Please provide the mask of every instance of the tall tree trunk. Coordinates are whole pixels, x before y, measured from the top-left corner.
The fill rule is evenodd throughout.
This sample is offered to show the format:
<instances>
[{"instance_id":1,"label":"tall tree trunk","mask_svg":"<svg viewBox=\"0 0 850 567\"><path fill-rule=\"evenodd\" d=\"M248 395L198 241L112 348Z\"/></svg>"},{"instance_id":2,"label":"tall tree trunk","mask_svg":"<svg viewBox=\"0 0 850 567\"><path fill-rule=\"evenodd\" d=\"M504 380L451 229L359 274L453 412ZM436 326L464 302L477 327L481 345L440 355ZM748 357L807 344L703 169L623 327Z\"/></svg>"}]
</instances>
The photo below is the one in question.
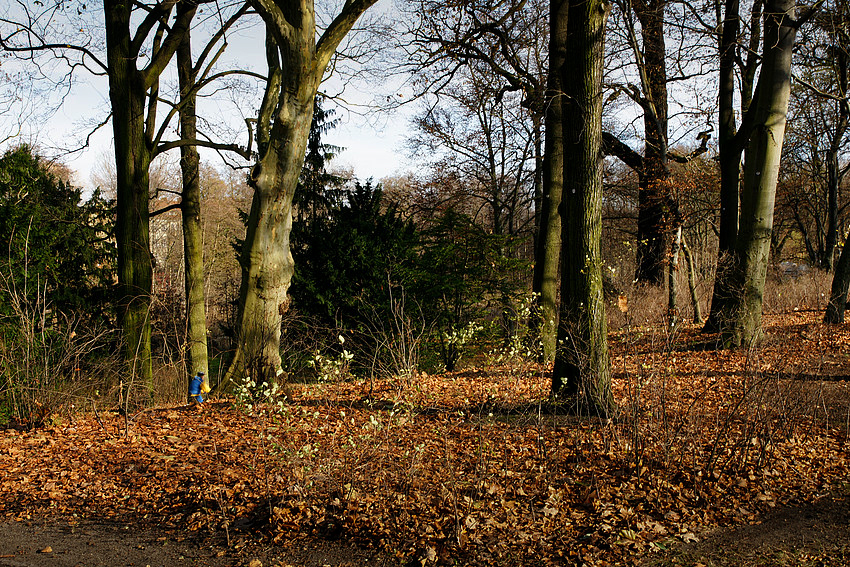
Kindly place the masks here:
<instances>
[{"instance_id":1,"label":"tall tree trunk","mask_svg":"<svg viewBox=\"0 0 850 567\"><path fill-rule=\"evenodd\" d=\"M288 291L294 268L289 239L292 226L292 201L305 156L317 90L335 50L360 17L376 0L348 0L318 39L313 0L293 0L282 4L272 0L252 0L252 4L267 26L266 56L269 67L268 80L257 123L258 160L248 181L254 191L245 239L240 258L242 274L239 303L237 349L221 386L226 387L235 377L249 373L256 383L272 381L282 374L280 347L282 316L288 307Z\"/></svg>"},{"instance_id":2,"label":"tall tree trunk","mask_svg":"<svg viewBox=\"0 0 850 567\"><path fill-rule=\"evenodd\" d=\"M151 329L150 317L153 270L149 231L149 170L151 155L145 139L143 123L145 97L132 92L133 76L124 82L119 78L123 73L110 74L110 83L116 85L110 89L113 114L114 145L116 162L117 202L116 236L118 257L118 303L119 323L123 333L124 358L128 365L129 379L134 383L152 390Z\"/></svg>"},{"instance_id":3,"label":"tall tree trunk","mask_svg":"<svg viewBox=\"0 0 850 567\"><path fill-rule=\"evenodd\" d=\"M564 167L562 124L562 99L561 76L565 59L565 49L567 29L568 4L567 0L551 0L550 5L549 21L550 37L550 65L547 78L547 90L545 98L545 130L543 172L543 192L540 227L535 255L535 267L533 275L533 291L539 295L537 308L532 318L533 329L539 330L543 349L543 359L547 362L554 361L557 341L558 315L558 279L561 245L561 219L559 208L561 202Z\"/></svg>"},{"instance_id":4,"label":"tall tree trunk","mask_svg":"<svg viewBox=\"0 0 850 567\"><path fill-rule=\"evenodd\" d=\"M282 100L272 128L267 148L253 170L249 182L254 192L240 261L242 268L242 284L240 290L238 324L239 333L235 368L247 373L258 383L275 379L282 374L280 344L282 316L288 308L288 290L294 269L289 240L292 224L292 201L303 161L312 118L314 99L321 75L312 79L283 78L288 87L281 87Z\"/></svg>"},{"instance_id":5,"label":"tall tree trunk","mask_svg":"<svg viewBox=\"0 0 850 567\"><path fill-rule=\"evenodd\" d=\"M839 102L839 120L832 137L827 160L829 189L830 195L830 230L835 230L835 240L837 240L837 205L838 191L842 176L838 163L839 151L843 137L850 125L850 104L846 98ZM844 245L835 268L831 287L830 300L823 320L827 323L843 323L848 290L850 283L850 242L845 237ZM837 82L841 93L848 93L848 55L845 45L835 51ZM835 210L836 218L834 224L832 219L833 211L832 206L833 194L836 205ZM830 250L829 259L834 255L834 251Z\"/></svg>"},{"instance_id":6,"label":"tall tree trunk","mask_svg":"<svg viewBox=\"0 0 850 567\"><path fill-rule=\"evenodd\" d=\"M180 39L187 31L196 9L191 3L170 22L170 15L177 0L166 0L149 9L133 33L131 25L137 23L132 12L134 4L120 0L104 0L103 6L105 21L107 60L116 165L117 200L116 236L118 256L118 311L128 376L124 383L140 384L150 392L152 388L151 333L150 313L153 273L149 228L149 169L154 150L153 133L155 127L157 81L173 56ZM139 56L142 47L148 50L146 59ZM136 65L143 59L148 64L140 70ZM152 40L148 35L155 27L157 36Z\"/></svg>"},{"instance_id":7,"label":"tall tree trunk","mask_svg":"<svg viewBox=\"0 0 850 567\"><path fill-rule=\"evenodd\" d=\"M200 172L200 160L197 147L193 145L181 145L182 198L181 203L184 250L185 289L187 322L187 336L190 370L192 374L199 371L208 372L208 349L205 304L204 283L203 236L201 219ZM194 90L195 76L192 59L190 34L186 33L176 52L179 85L181 94L180 122L181 126L181 135L184 140L197 140L196 115L196 98Z\"/></svg>"},{"instance_id":8,"label":"tall tree trunk","mask_svg":"<svg viewBox=\"0 0 850 567\"><path fill-rule=\"evenodd\" d=\"M128 380L152 389L151 336L150 312L153 272L149 233L149 171L151 151L145 131L145 104L147 87L141 74L135 67L135 58L132 54L129 30L131 13L130 4L114 0L104 0L106 24L107 57L116 167L117 202L116 236L118 257L118 316L123 335L124 358L128 365Z\"/></svg>"},{"instance_id":9,"label":"tall tree trunk","mask_svg":"<svg viewBox=\"0 0 850 567\"><path fill-rule=\"evenodd\" d=\"M732 299L734 318L733 324L723 331L725 343L736 346L753 344L760 338L764 285L768 266L776 188L785 129L787 108L790 95L792 52L796 35L795 4L793 0L767 0L764 11L764 28L765 32L762 65L754 102L754 128L750 140L744 172L744 183L741 201L741 220L736 244L737 264L734 268L733 281L738 292Z\"/></svg>"},{"instance_id":10,"label":"tall tree trunk","mask_svg":"<svg viewBox=\"0 0 850 567\"><path fill-rule=\"evenodd\" d=\"M677 205L669 180L670 174L668 164L668 115L666 59L666 49L664 39L664 13L667 0L638 0L633 3L634 12L641 24L642 50L635 45L634 49L639 58L638 64L644 93L641 101L645 135L645 146L639 188L638 234L635 282L662 286L673 236L679 223Z\"/></svg>"},{"instance_id":11,"label":"tall tree trunk","mask_svg":"<svg viewBox=\"0 0 850 567\"><path fill-rule=\"evenodd\" d=\"M740 27L740 0L726 0L719 46L719 158L721 182L720 197L720 221L717 265L710 309L703 331L716 332L728 325L733 318L731 300L738 292L733 285L733 274L739 261L735 249L738 233L741 161L750 133L751 125L742 125L741 132L737 128L734 103L736 88L735 70ZM756 66L754 52L748 57L741 84L741 108L744 113L748 111L751 101ZM760 4L757 0L753 7L750 47L753 51L758 47Z\"/></svg>"},{"instance_id":12,"label":"tall tree trunk","mask_svg":"<svg viewBox=\"0 0 850 567\"><path fill-rule=\"evenodd\" d=\"M558 335L560 347L556 355L552 383L552 393L555 398L572 398L587 411L606 417L614 411L602 278L602 259L600 250L602 190L602 76L605 28L610 5L601 0L570 0L566 46L566 56L571 64L563 68L562 81L564 96L563 132L564 140L564 188L562 202L562 277L560 318Z\"/></svg>"},{"instance_id":13,"label":"tall tree trunk","mask_svg":"<svg viewBox=\"0 0 850 567\"><path fill-rule=\"evenodd\" d=\"M838 260L836 264L832 282L829 302L827 306L824 318L824 322L830 324L840 324L844 322L844 316L847 302L848 288L850 288L850 239L845 239L844 245Z\"/></svg>"},{"instance_id":14,"label":"tall tree trunk","mask_svg":"<svg viewBox=\"0 0 850 567\"><path fill-rule=\"evenodd\" d=\"M838 200L841 175L839 160L843 139L848 127L848 122L850 118L850 111L848 111L848 103L845 99L839 103L839 119L831 138L826 158L827 176L827 188L828 218L825 238L824 267L827 271L832 271L834 261L835 249L838 242L839 222L839 205ZM842 91L846 93L846 83ZM847 80L845 75L843 81Z\"/></svg>"},{"instance_id":15,"label":"tall tree trunk","mask_svg":"<svg viewBox=\"0 0 850 567\"><path fill-rule=\"evenodd\" d=\"M695 264L691 250L687 243L684 231L681 238L681 248L686 262L688 274L688 284L691 301L693 309L693 322L697 324L703 323L700 303L696 288L696 273Z\"/></svg>"}]
</instances>

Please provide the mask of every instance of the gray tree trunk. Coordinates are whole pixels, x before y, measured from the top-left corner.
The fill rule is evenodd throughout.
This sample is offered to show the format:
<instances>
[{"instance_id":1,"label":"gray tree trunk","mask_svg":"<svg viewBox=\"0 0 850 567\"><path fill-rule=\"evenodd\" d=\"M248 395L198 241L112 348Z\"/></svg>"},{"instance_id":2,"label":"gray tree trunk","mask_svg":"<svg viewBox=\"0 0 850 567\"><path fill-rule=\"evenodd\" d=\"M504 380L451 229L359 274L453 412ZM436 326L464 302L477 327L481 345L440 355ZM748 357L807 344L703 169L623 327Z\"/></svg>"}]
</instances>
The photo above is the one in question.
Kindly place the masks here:
<instances>
[{"instance_id":1,"label":"gray tree trunk","mask_svg":"<svg viewBox=\"0 0 850 567\"><path fill-rule=\"evenodd\" d=\"M672 241L671 247L671 251L668 268L668 306L667 310L668 314L668 328L673 329L680 323L678 305L678 290L676 281L678 272L679 262L679 253L682 241L683 233L681 225L677 230Z\"/></svg>"},{"instance_id":2,"label":"gray tree trunk","mask_svg":"<svg viewBox=\"0 0 850 567\"><path fill-rule=\"evenodd\" d=\"M761 336L761 325L764 285L768 267L776 187L784 136L788 103L790 97L792 52L797 31L794 0L767 0L764 10L764 28L765 32L762 64L754 101L754 126L747 152L741 201L741 220L735 250L739 262L734 266L733 283L738 293L731 298L733 323L723 330L724 342L733 346L750 345L758 341Z\"/></svg>"},{"instance_id":3,"label":"gray tree trunk","mask_svg":"<svg viewBox=\"0 0 850 567\"><path fill-rule=\"evenodd\" d=\"M280 347L282 316L288 307L288 290L294 269L289 240L292 223L292 201L303 163L312 119L315 95L328 65L337 47L359 17L378 0L348 0L318 40L313 0L299 0L282 3L271 0L252 0L252 4L265 23L267 31L266 59L269 65L268 84L257 122L258 159L248 180L254 192L241 256L242 276L237 324L237 348L222 385L226 387L237 376L248 374L258 383L275 380L282 374Z\"/></svg>"},{"instance_id":4,"label":"gray tree trunk","mask_svg":"<svg viewBox=\"0 0 850 567\"><path fill-rule=\"evenodd\" d=\"M681 239L681 248L687 265L688 275L688 284L691 301L693 308L693 322L697 324L703 323L700 303L696 288L696 273L695 264L691 250L687 242L683 231Z\"/></svg>"},{"instance_id":5,"label":"gray tree trunk","mask_svg":"<svg viewBox=\"0 0 850 567\"><path fill-rule=\"evenodd\" d=\"M602 275L602 258L600 254L602 189L602 75L605 28L610 5L601 0L570 0L569 7L566 56L571 65L564 65L562 80L564 98L563 121L564 151L564 188L562 198L562 278L558 349L553 372L552 392L554 399L571 399L583 410L605 417L609 416L615 409L612 393Z\"/></svg>"},{"instance_id":6,"label":"gray tree trunk","mask_svg":"<svg viewBox=\"0 0 850 567\"><path fill-rule=\"evenodd\" d=\"M197 147L193 145L181 146L182 197L181 204L184 253L185 288L187 323L187 337L189 360L189 370L193 374L199 371L208 372L208 352L204 282L203 234L201 221L200 160ZM181 100L180 114L181 136L184 140L197 140L196 116L195 75L193 68L190 33L186 33L176 53Z\"/></svg>"}]
</instances>

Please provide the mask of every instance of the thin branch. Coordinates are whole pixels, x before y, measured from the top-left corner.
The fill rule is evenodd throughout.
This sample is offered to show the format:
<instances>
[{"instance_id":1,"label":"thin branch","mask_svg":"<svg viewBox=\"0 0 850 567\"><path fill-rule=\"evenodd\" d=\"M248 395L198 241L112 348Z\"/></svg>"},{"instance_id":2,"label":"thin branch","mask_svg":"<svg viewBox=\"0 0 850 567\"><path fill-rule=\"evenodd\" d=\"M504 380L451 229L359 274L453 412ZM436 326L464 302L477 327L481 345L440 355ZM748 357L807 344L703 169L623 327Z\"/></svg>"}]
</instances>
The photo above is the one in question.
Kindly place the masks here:
<instances>
[{"instance_id":1,"label":"thin branch","mask_svg":"<svg viewBox=\"0 0 850 567\"><path fill-rule=\"evenodd\" d=\"M219 143L201 139L182 139L165 142L160 144L155 148L153 154L158 155L179 147L190 146L202 147L222 151L227 151L232 152L246 159L250 159L251 156L250 147L244 148L235 144L231 144Z\"/></svg>"},{"instance_id":2,"label":"thin branch","mask_svg":"<svg viewBox=\"0 0 850 567\"><path fill-rule=\"evenodd\" d=\"M168 212L182 208L182 203L177 203L167 206L161 209L156 210L149 213L149 218L153 218Z\"/></svg>"},{"instance_id":3,"label":"thin branch","mask_svg":"<svg viewBox=\"0 0 850 567\"><path fill-rule=\"evenodd\" d=\"M708 148L708 142L711 136L712 126L709 129L699 133L696 138L701 141L701 145L688 154L680 154L672 150L668 150L668 158L675 162L684 164L707 152Z\"/></svg>"},{"instance_id":4,"label":"thin branch","mask_svg":"<svg viewBox=\"0 0 850 567\"><path fill-rule=\"evenodd\" d=\"M8 44L9 37L4 38L0 36L0 47L5 51L12 53L33 53L38 51L57 50L67 50L79 52L88 57L93 61L102 69L102 73L97 73L89 69L83 62L82 66L97 76L107 75L108 71L108 67L93 53L87 48L70 44L56 43L41 43L38 45L23 47L17 47ZM27 28L27 35L38 37L36 33ZM14 25L20 25L5 19L0 21Z\"/></svg>"}]
</instances>

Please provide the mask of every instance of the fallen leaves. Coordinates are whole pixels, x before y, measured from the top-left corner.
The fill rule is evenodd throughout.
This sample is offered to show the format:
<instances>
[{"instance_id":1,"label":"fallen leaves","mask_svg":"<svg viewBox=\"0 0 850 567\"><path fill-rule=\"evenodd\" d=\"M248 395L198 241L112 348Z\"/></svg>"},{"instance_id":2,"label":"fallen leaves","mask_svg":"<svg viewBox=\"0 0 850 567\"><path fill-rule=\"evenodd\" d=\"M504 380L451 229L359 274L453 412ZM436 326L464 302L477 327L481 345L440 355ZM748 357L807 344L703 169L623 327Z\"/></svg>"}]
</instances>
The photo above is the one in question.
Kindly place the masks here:
<instances>
[{"instance_id":1,"label":"fallen leaves","mask_svg":"<svg viewBox=\"0 0 850 567\"><path fill-rule=\"evenodd\" d=\"M636 557L667 548L674 542L695 542L706 527L753 521L759 512L789 501L815 497L846 481L847 463L844 422L849 396L844 382L815 380L810 341L815 336L827 355L839 361L840 344L850 344L844 329L825 329L795 313L794 320L774 327L773 336L792 324L786 341L774 340L757 352L698 350L691 346L703 338L693 329L680 333L673 342L659 341L649 333L613 336L616 396L624 412L616 422L601 423L547 413L541 404L549 388L546 370L529 364L474 368L446 376L420 375L406 387L395 381L294 386L284 411L255 417L223 403L201 415L175 407L142 413L124 438L122 417L80 417L71 425L35 432L0 432L0 514L19 518L39 514L131 519L177 530L205 530L230 536L235 531L285 544L309 538L342 538L404 557L487 565L512 558L517 564L571 563L631 565ZM789 380L802 371L807 379Z\"/></svg>"}]
</instances>

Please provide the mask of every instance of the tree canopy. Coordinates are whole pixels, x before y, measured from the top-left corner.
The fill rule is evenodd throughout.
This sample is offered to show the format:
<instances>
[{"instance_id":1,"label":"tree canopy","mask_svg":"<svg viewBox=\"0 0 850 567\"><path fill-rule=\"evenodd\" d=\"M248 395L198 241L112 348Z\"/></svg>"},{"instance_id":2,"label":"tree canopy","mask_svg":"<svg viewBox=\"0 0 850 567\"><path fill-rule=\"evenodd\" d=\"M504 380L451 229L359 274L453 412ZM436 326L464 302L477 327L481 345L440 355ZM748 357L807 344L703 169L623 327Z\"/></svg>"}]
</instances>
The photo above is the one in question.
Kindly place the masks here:
<instances>
[{"instance_id":1,"label":"tree canopy","mask_svg":"<svg viewBox=\"0 0 850 567\"><path fill-rule=\"evenodd\" d=\"M75 313L88 316L109 310L115 270L115 248L111 240L113 223L111 203L104 200L98 192L84 201L81 190L51 171L51 165L40 158L30 146L22 145L5 153L0 160L0 240L4 245L0 269L4 291L33 304L37 303L67 314ZM1 303L4 314L9 315L9 298Z\"/></svg>"}]
</instances>

